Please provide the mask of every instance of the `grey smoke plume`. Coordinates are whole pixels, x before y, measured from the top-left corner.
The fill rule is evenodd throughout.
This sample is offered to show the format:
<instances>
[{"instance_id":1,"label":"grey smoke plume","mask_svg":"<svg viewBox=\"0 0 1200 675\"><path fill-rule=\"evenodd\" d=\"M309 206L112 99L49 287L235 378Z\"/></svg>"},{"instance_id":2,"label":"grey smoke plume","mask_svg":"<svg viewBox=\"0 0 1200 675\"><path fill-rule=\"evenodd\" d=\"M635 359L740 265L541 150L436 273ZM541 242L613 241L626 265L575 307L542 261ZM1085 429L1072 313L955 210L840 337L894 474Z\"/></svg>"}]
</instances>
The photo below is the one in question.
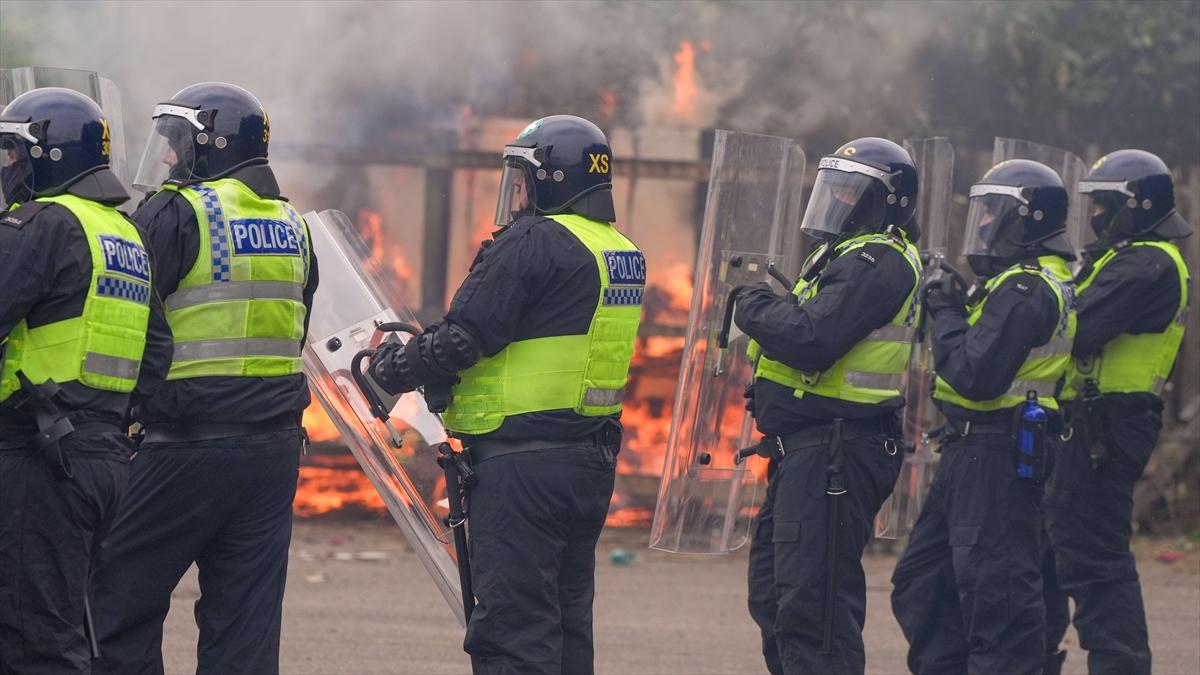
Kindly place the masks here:
<instances>
[{"instance_id":1,"label":"grey smoke plume","mask_svg":"<svg viewBox=\"0 0 1200 675\"><path fill-rule=\"evenodd\" d=\"M863 13L856 5L806 3L799 9L777 4L625 3L210 2L191 4L153 2L65 3L9 0L0 12L6 32L37 27L28 43L30 63L97 70L113 79L123 90L130 142L135 152L148 128L147 114L153 104L196 81L225 80L254 91L271 111L275 138L357 137L365 109L381 126L446 115L467 104L478 114L536 117L553 111L601 115L600 91L616 94L615 124L730 124L746 130L805 133L833 116L852 116L864 128L898 105L914 105L922 95L919 78L905 72L905 64L930 22L923 20L930 4L895 3ZM670 118L676 52L685 38L694 43L699 115L689 121ZM805 91L788 114L756 105L755 94L763 86ZM813 56L801 72L778 72L780 56L798 50ZM879 109L879 93L889 95L892 106Z\"/></svg>"}]
</instances>

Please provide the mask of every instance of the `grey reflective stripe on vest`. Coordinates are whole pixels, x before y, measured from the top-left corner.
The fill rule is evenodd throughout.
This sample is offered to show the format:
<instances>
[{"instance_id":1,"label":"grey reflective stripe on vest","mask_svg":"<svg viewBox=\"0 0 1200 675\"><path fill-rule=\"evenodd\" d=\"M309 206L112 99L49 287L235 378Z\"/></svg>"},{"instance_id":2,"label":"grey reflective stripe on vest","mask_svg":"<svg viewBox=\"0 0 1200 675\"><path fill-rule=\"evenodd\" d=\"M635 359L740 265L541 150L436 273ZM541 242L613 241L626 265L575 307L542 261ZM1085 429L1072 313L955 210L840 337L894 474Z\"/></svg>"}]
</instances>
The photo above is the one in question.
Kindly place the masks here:
<instances>
[{"instance_id":1,"label":"grey reflective stripe on vest","mask_svg":"<svg viewBox=\"0 0 1200 675\"><path fill-rule=\"evenodd\" d=\"M583 403L584 406L606 407L617 405L621 403L626 389L623 387L618 389L610 389L588 388L585 392Z\"/></svg>"},{"instance_id":2,"label":"grey reflective stripe on vest","mask_svg":"<svg viewBox=\"0 0 1200 675\"><path fill-rule=\"evenodd\" d=\"M89 351L85 356L83 367L84 371L95 374L129 380L136 380L139 369L139 361Z\"/></svg>"},{"instance_id":3,"label":"grey reflective stripe on vest","mask_svg":"<svg viewBox=\"0 0 1200 675\"><path fill-rule=\"evenodd\" d=\"M864 339L868 341L885 342L901 342L906 343L911 342L915 334L915 330L914 326L904 325L889 324L874 330L870 333Z\"/></svg>"},{"instance_id":4,"label":"grey reflective stripe on vest","mask_svg":"<svg viewBox=\"0 0 1200 675\"><path fill-rule=\"evenodd\" d=\"M855 387L870 389L893 390L899 391L902 375L859 371L846 371L844 378L845 383Z\"/></svg>"},{"instance_id":5,"label":"grey reflective stripe on vest","mask_svg":"<svg viewBox=\"0 0 1200 675\"><path fill-rule=\"evenodd\" d=\"M171 311L214 302L237 300L288 300L298 302L303 302L303 286L297 283L286 281L231 281L222 283L214 283L196 287L181 289L170 295L165 302L167 311Z\"/></svg>"},{"instance_id":6,"label":"grey reflective stripe on vest","mask_svg":"<svg viewBox=\"0 0 1200 675\"><path fill-rule=\"evenodd\" d=\"M1052 339L1044 345L1035 348L1030 351L1027 360L1038 359L1069 354L1073 344L1073 338L1059 337Z\"/></svg>"},{"instance_id":7,"label":"grey reflective stripe on vest","mask_svg":"<svg viewBox=\"0 0 1200 675\"><path fill-rule=\"evenodd\" d=\"M295 358L300 357L300 342L296 340L271 338L234 338L236 339L203 340L175 343L173 362L191 361L209 359L251 357L257 356Z\"/></svg>"},{"instance_id":8,"label":"grey reflective stripe on vest","mask_svg":"<svg viewBox=\"0 0 1200 675\"><path fill-rule=\"evenodd\" d=\"M1015 380L1008 390L1005 395L1010 396L1022 397L1026 396L1029 391L1034 391L1039 398L1047 398L1055 396L1057 385L1057 381L1022 380Z\"/></svg>"}]
</instances>

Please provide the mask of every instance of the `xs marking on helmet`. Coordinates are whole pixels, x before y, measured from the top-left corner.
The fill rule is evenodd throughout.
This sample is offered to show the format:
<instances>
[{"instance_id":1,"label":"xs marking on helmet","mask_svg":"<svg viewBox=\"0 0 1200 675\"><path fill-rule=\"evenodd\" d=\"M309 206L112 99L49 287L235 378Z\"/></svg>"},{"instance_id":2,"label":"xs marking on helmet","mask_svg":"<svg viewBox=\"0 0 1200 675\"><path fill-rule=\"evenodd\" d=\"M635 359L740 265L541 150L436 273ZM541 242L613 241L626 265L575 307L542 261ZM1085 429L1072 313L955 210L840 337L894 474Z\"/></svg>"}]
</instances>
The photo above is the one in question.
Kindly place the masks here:
<instances>
[{"instance_id":1,"label":"xs marking on helmet","mask_svg":"<svg viewBox=\"0 0 1200 675\"><path fill-rule=\"evenodd\" d=\"M110 156L111 140L110 128L106 118L101 118L102 126L102 133L101 154L106 157Z\"/></svg>"},{"instance_id":2,"label":"xs marking on helmet","mask_svg":"<svg viewBox=\"0 0 1200 675\"><path fill-rule=\"evenodd\" d=\"M595 173L608 174L610 169L609 162L609 158L607 154L595 154L589 153L591 164L588 171L590 173Z\"/></svg>"},{"instance_id":3,"label":"xs marking on helmet","mask_svg":"<svg viewBox=\"0 0 1200 675\"><path fill-rule=\"evenodd\" d=\"M856 154L856 149L853 145L843 150L843 154L847 156L852 156Z\"/></svg>"},{"instance_id":4,"label":"xs marking on helmet","mask_svg":"<svg viewBox=\"0 0 1200 675\"><path fill-rule=\"evenodd\" d=\"M263 142L269 144L270 134L270 126L269 117L264 107L260 108L263 118Z\"/></svg>"}]
</instances>

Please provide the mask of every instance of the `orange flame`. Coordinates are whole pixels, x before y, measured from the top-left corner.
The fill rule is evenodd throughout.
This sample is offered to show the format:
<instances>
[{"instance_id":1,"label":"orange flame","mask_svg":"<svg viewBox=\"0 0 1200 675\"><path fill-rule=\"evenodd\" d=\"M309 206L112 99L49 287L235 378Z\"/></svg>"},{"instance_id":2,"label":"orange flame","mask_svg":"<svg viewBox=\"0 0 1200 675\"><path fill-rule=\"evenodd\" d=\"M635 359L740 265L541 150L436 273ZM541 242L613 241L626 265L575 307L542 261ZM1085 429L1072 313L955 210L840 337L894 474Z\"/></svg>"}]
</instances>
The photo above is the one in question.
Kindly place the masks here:
<instances>
[{"instance_id":1,"label":"orange flame","mask_svg":"<svg viewBox=\"0 0 1200 675\"><path fill-rule=\"evenodd\" d=\"M310 442L325 442L336 441L340 439L340 433L336 426L324 409L318 402L313 400L303 414L303 425L306 430Z\"/></svg>"},{"instance_id":2,"label":"orange flame","mask_svg":"<svg viewBox=\"0 0 1200 675\"><path fill-rule=\"evenodd\" d=\"M306 465L301 467L293 510L296 515L306 517L318 515L341 509L355 508L374 513L383 513L385 506L378 492L363 473L352 455L348 453L335 455L307 455Z\"/></svg>"},{"instance_id":3,"label":"orange flame","mask_svg":"<svg viewBox=\"0 0 1200 675\"><path fill-rule=\"evenodd\" d=\"M673 80L674 86L672 109L673 114L680 119L694 124L699 122L696 103L698 90L696 82L695 61L695 50L691 41L686 39L681 41L679 50L675 53L674 57L676 68Z\"/></svg>"}]
</instances>

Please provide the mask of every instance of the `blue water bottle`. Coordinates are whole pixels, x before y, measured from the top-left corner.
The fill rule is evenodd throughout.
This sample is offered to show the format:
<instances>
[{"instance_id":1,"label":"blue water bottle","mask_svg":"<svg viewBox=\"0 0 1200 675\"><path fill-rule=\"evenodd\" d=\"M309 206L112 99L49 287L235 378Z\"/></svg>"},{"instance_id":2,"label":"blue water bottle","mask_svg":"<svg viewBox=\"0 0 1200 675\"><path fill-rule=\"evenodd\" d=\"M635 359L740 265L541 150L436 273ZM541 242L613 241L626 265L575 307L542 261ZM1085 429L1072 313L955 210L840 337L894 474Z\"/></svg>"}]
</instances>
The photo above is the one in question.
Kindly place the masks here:
<instances>
[{"instance_id":1,"label":"blue water bottle","mask_svg":"<svg viewBox=\"0 0 1200 675\"><path fill-rule=\"evenodd\" d=\"M1040 480L1048 416L1044 408L1038 403L1036 393L1031 391L1020 415L1017 449L1017 474L1019 478L1030 480Z\"/></svg>"}]
</instances>

